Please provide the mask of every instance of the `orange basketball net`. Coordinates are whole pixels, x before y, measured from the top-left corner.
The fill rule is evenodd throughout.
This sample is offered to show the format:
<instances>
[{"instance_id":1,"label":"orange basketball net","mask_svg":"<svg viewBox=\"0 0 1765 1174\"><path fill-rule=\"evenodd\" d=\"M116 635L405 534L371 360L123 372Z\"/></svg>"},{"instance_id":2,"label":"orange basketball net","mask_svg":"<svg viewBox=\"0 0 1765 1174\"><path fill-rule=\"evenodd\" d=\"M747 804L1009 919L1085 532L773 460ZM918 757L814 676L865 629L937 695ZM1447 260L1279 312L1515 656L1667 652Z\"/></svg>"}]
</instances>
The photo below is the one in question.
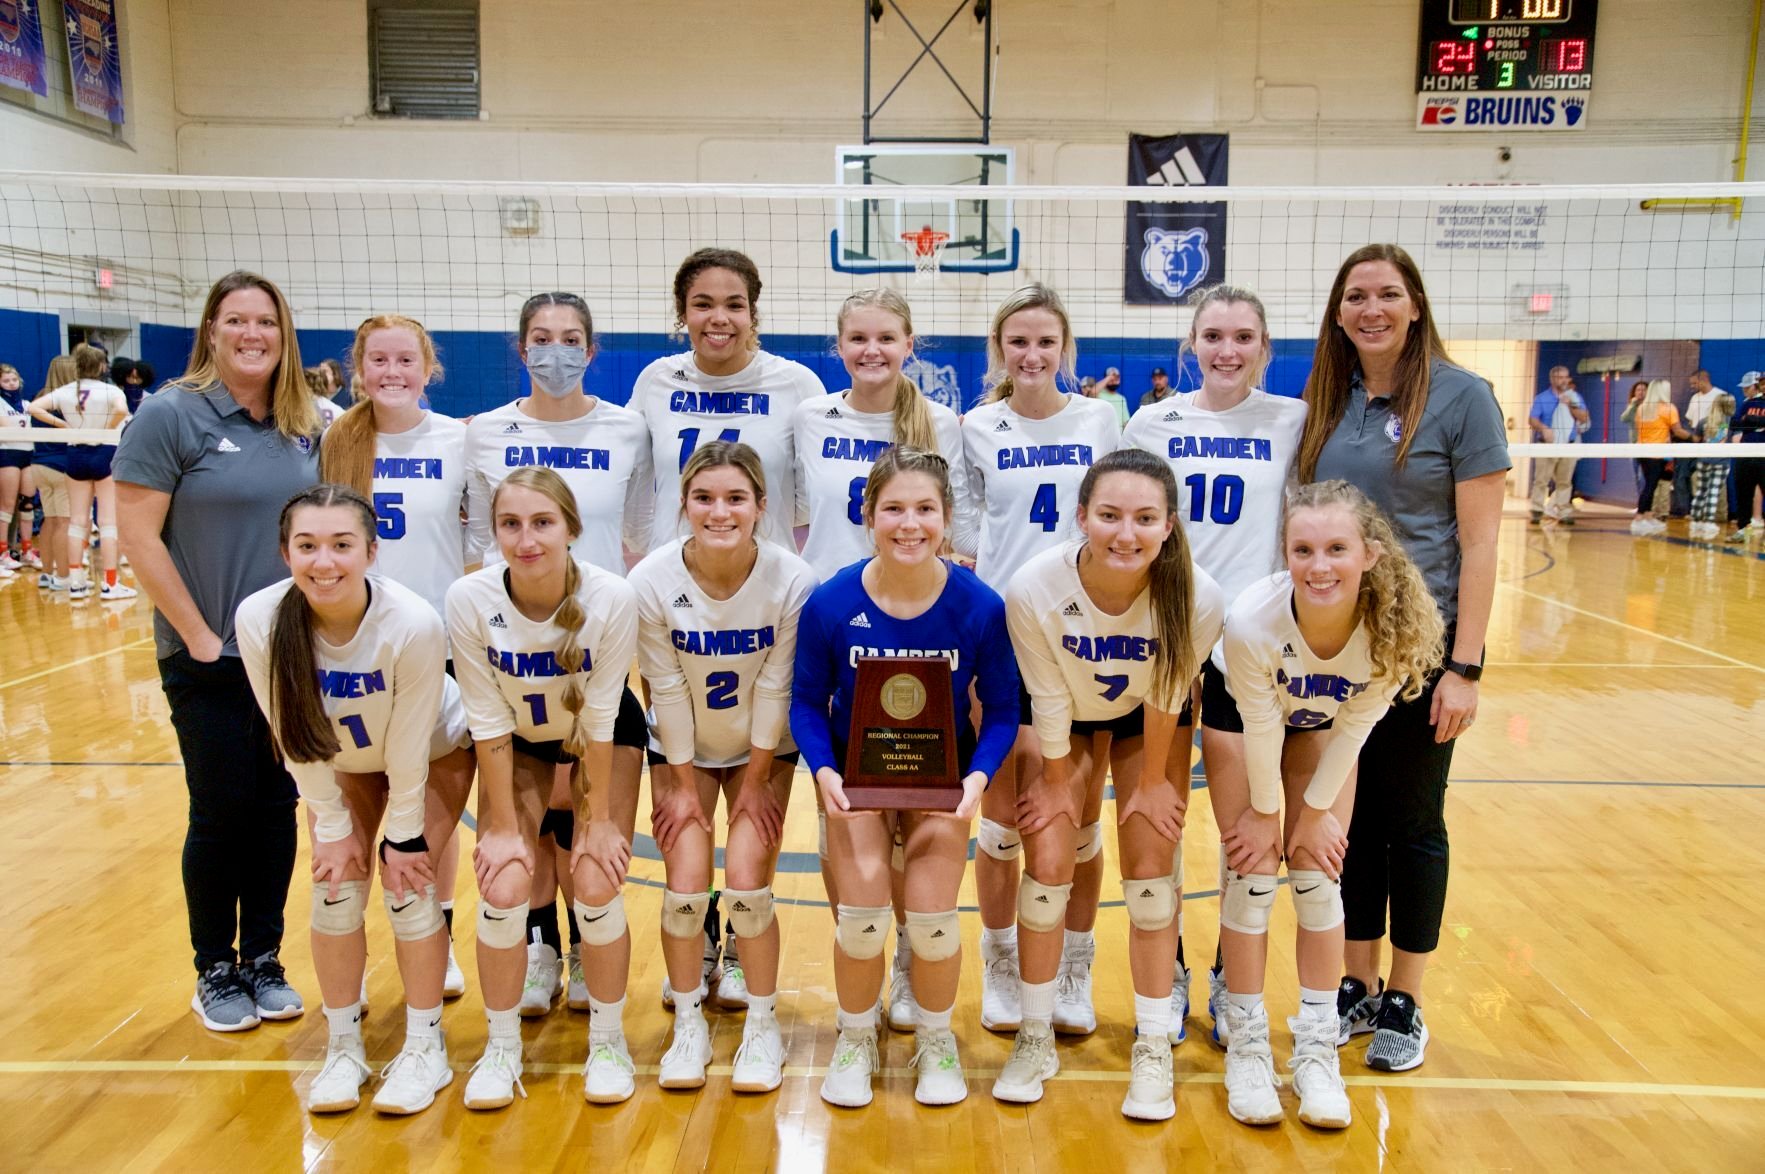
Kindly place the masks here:
<instances>
[{"instance_id":1,"label":"orange basketball net","mask_svg":"<svg viewBox=\"0 0 1765 1174\"><path fill-rule=\"evenodd\" d=\"M939 265L944 247L949 238L949 233L935 230L927 226L917 231L901 233L899 238L912 250L916 276L936 275L939 271Z\"/></svg>"}]
</instances>

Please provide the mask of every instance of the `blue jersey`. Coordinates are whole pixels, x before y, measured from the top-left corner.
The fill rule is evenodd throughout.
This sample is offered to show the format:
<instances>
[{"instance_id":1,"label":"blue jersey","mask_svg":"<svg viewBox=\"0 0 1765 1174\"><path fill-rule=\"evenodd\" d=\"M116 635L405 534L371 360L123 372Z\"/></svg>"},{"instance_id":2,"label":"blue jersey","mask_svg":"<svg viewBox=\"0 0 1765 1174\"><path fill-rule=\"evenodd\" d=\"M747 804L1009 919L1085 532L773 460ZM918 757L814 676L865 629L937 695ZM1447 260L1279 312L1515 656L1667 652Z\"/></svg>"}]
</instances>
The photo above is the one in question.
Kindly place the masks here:
<instances>
[{"instance_id":1,"label":"blue jersey","mask_svg":"<svg viewBox=\"0 0 1765 1174\"><path fill-rule=\"evenodd\" d=\"M868 559L845 567L817 588L805 603L799 623L790 719L792 735L811 774L825 765L843 773L844 763L835 760L834 739L843 741L849 728L857 656L942 657L950 661L957 715L963 715L971 682L975 685L982 707L981 726L976 747L963 772L981 771L992 778L1013 746L1018 724L1018 672L1006 623L1003 599L969 570L951 564L943 592L929 610L907 621L888 616L869 596L860 578Z\"/></svg>"}]
</instances>

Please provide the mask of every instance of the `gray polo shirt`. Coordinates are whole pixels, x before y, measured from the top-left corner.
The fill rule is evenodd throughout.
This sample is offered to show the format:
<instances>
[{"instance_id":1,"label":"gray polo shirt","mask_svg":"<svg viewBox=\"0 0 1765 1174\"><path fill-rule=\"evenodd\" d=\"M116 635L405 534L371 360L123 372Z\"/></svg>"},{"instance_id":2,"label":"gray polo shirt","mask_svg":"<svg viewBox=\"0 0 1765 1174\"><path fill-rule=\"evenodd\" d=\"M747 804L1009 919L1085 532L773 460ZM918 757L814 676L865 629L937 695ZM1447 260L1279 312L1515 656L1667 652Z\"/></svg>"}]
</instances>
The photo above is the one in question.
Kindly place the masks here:
<instances>
[{"instance_id":1,"label":"gray polo shirt","mask_svg":"<svg viewBox=\"0 0 1765 1174\"><path fill-rule=\"evenodd\" d=\"M1348 408L1321 452L1314 477L1319 480L1343 479L1358 487L1390 516L1405 547L1422 572L1447 624L1456 622L1461 559L1455 498L1456 483L1511 468L1503 416L1488 381L1464 369L1437 359L1431 363L1428 399L1414 440L1402 470L1394 468L1402 423L1385 397L1369 399L1358 373L1352 382Z\"/></svg>"},{"instance_id":2,"label":"gray polo shirt","mask_svg":"<svg viewBox=\"0 0 1765 1174\"><path fill-rule=\"evenodd\" d=\"M287 576L279 550L278 523L281 508L293 494L318 482L318 446L314 438L289 439L277 431L271 418L260 424L219 383L200 393L171 387L145 399L121 439L113 465L115 479L171 495L162 535L173 562L207 624L223 640L223 656L239 656L233 624L237 605L247 596ZM156 610L155 619L156 652L160 659L185 649L176 629Z\"/></svg>"}]
</instances>

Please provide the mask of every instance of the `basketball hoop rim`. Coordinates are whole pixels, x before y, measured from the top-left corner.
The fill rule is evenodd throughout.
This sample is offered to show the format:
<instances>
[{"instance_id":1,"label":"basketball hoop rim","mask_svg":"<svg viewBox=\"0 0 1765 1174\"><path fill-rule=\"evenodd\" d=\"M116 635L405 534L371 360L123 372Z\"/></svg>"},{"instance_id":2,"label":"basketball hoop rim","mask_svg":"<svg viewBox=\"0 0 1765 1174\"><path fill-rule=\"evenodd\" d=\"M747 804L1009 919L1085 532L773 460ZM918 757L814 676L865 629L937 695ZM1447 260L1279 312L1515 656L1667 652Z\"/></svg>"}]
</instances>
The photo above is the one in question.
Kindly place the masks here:
<instances>
[{"instance_id":1,"label":"basketball hoop rim","mask_svg":"<svg viewBox=\"0 0 1765 1174\"><path fill-rule=\"evenodd\" d=\"M941 272L940 262L943 251L950 237L949 233L928 228L900 233L900 238L911 250L916 276L934 276Z\"/></svg>"}]
</instances>

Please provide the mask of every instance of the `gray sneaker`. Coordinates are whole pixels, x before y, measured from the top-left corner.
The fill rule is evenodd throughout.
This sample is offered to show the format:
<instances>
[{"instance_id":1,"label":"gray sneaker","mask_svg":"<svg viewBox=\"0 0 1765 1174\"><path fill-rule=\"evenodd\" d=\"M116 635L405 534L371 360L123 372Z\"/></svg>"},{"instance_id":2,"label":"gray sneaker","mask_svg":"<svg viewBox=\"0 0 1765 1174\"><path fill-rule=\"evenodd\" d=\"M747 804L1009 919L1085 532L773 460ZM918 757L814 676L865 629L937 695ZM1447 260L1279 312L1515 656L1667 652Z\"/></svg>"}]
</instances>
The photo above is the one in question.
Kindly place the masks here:
<instances>
[{"instance_id":1,"label":"gray sneaker","mask_svg":"<svg viewBox=\"0 0 1765 1174\"><path fill-rule=\"evenodd\" d=\"M1345 976L1339 985L1337 1005L1339 1020L1338 1046L1346 1045L1353 1036L1370 1033L1375 1030L1374 1021L1379 1012L1383 993L1383 982L1379 993L1369 992L1365 984L1356 978Z\"/></svg>"},{"instance_id":2,"label":"gray sneaker","mask_svg":"<svg viewBox=\"0 0 1765 1174\"><path fill-rule=\"evenodd\" d=\"M238 969L231 962L219 962L199 976L191 1007L209 1030L225 1032L241 1031L257 1027L260 1021L251 990L241 979Z\"/></svg>"},{"instance_id":3,"label":"gray sneaker","mask_svg":"<svg viewBox=\"0 0 1765 1174\"><path fill-rule=\"evenodd\" d=\"M1384 995L1375 1024L1375 1032L1366 1054L1366 1066L1380 1071L1399 1072L1410 1070L1422 1065L1429 1036L1421 1010L1412 997L1402 991L1388 990Z\"/></svg>"},{"instance_id":4,"label":"gray sneaker","mask_svg":"<svg viewBox=\"0 0 1765 1174\"><path fill-rule=\"evenodd\" d=\"M296 1018L304 1013L304 1005L300 995L288 983L276 952L272 951L241 965L238 970L239 978L252 993L258 1018L269 1020L282 1020Z\"/></svg>"}]
</instances>

